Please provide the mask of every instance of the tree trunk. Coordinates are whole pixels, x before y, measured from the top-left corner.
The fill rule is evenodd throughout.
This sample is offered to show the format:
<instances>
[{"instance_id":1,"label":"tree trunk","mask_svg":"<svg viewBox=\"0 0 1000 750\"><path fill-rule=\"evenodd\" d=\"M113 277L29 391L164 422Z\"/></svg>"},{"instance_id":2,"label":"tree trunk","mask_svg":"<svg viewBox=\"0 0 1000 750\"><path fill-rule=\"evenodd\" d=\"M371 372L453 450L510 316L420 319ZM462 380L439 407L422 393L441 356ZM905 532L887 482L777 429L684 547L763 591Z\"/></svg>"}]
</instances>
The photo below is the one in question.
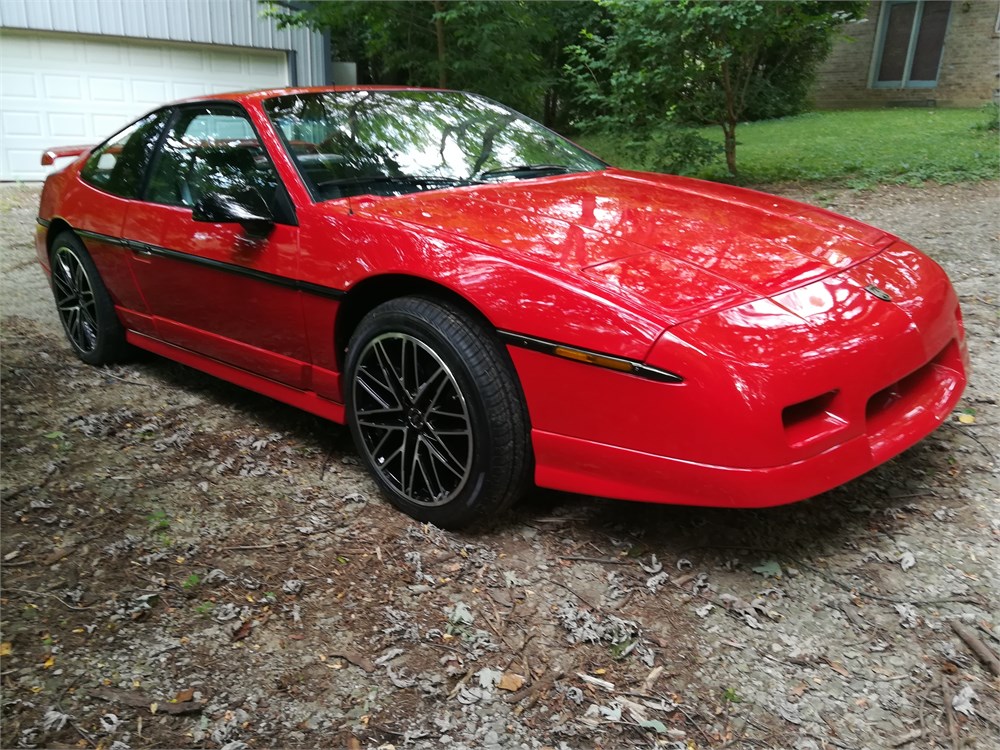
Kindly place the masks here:
<instances>
[{"instance_id":1,"label":"tree trunk","mask_svg":"<svg viewBox=\"0 0 1000 750\"><path fill-rule=\"evenodd\" d=\"M434 16L434 21L437 45L438 75L438 84L440 88L447 88L446 53L444 26L443 18L442 14L444 9L441 0L433 0Z\"/></svg>"},{"instance_id":2,"label":"tree trunk","mask_svg":"<svg viewBox=\"0 0 1000 750\"><path fill-rule=\"evenodd\" d=\"M724 144L727 167L729 171L734 177L738 175L736 161L736 129L738 122L736 102L736 94L731 76L728 59L722 63L722 79L725 98L725 115L721 126L723 130L725 140Z\"/></svg>"},{"instance_id":3,"label":"tree trunk","mask_svg":"<svg viewBox=\"0 0 1000 750\"><path fill-rule=\"evenodd\" d=\"M727 120L722 126L724 133L724 147L727 167L732 176L738 176L736 161L736 122Z\"/></svg>"},{"instance_id":4,"label":"tree trunk","mask_svg":"<svg viewBox=\"0 0 1000 750\"><path fill-rule=\"evenodd\" d=\"M556 92L551 88L545 91L544 100L543 124L547 127L554 128L556 123L557 110L558 100Z\"/></svg>"}]
</instances>

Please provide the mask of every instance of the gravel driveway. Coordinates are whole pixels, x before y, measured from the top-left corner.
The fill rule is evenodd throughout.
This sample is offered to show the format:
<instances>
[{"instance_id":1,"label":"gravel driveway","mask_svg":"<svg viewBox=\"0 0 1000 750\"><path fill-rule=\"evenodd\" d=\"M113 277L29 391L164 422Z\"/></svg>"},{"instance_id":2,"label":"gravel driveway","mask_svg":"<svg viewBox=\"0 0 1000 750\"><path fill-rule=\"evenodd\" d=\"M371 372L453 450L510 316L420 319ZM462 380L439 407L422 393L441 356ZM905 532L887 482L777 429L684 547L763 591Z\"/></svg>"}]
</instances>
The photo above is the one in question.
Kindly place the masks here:
<instances>
[{"instance_id":1,"label":"gravel driveway","mask_svg":"<svg viewBox=\"0 0 1000 750\"><path fill-rule=\"evenodd\" d=\"M1000 249L997 182L943 187L786 193L883 226L919 246L947 267L961 297L975 370L955 418L915 448L858 480L805 503L765 511L734 511L643 505L537 491L489 534L454 534L413 523L383 503L360 467L344 429L151 355L108 370L88 368L69 355L32 249L37 187L0 186L2 349L2 747L397 748L947 748L1000 747L1000 685L956 632L1000 652Z\"/></svg>"}]
</instances>

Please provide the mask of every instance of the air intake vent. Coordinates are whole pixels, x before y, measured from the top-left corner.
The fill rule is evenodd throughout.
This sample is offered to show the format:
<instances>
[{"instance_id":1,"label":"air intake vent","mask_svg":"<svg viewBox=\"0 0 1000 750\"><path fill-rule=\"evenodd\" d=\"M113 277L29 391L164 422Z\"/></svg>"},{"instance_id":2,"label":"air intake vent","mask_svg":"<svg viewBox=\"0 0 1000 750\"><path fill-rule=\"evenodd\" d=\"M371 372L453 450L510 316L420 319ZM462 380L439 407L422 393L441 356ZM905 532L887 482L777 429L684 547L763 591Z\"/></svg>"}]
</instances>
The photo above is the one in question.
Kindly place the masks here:
<instances>
[{"instance_id":1,"label":"air intake vent","mask_svg":"<svg viewBox=\"0 0 1000 750\"><path fill-rule=\"evenodd\" d=\"M789 446L800 447L812 443L829 435L845 426L846 422L835 414L832 410L839 391L833 390L817 396L785 407L782 412L782 420Z\"/></svg>"}]
</instances>

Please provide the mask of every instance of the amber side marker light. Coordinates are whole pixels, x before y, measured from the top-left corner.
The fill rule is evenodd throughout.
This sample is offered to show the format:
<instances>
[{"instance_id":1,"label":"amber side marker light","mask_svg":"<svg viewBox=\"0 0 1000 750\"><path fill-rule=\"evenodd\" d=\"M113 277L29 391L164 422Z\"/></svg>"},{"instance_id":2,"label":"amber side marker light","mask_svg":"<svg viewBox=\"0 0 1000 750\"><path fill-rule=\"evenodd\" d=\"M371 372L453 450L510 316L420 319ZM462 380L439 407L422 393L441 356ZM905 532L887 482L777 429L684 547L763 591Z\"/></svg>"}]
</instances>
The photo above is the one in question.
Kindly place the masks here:
<instances>
[{"instance_id":1,"label":"amber side marker light","mask_svg":"<svg viewBox=\"0 0 1000 750\"><path fill-rule=\"evenodd\" d=\"M594 365L624 372L632 372L634 367L633 363L624 360L593 354L583 351L560 346L556 346L552 352L557 356Z\"/></svg>"},{"instance_id":2,"label":"amber side marker light","mask_svg":"<svg viewBox=\"0 0 1000 750\"><path fill-rule=\"evenodd\" d=\"M499 331L501 338L512 345L582 363L633 375L658 382L678 384L683 382L683 378L677 374L630 360L602 354L520 334L503 331Z\"/></svg>"}]
</instances>

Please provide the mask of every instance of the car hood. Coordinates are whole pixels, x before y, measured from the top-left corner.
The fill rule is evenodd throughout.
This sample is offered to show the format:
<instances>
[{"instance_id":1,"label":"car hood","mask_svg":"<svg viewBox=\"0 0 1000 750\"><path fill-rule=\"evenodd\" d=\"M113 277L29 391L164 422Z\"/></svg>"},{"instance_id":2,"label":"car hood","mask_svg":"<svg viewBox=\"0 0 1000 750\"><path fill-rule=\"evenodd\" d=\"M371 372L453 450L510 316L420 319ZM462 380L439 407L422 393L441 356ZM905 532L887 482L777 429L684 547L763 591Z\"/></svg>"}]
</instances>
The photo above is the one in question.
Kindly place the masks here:
<instances>
[{"instance_id":1,"label":"car hood","mask_svg":"<svg viewBox=\"0 0 1000 750\"><path fill-rule=\"evenodd\" d=\"M691 179L610 169L600 172L505 182L500 184L359 201L354 210L378 219L392 219L487 244L530 265L548 267L626 299L645 310L655 305L665 323L671 324L724 307L796 288L843 270L877 254L895 239L882 231L824 210L767 194Z\"/></svg>"}]
</instances>

